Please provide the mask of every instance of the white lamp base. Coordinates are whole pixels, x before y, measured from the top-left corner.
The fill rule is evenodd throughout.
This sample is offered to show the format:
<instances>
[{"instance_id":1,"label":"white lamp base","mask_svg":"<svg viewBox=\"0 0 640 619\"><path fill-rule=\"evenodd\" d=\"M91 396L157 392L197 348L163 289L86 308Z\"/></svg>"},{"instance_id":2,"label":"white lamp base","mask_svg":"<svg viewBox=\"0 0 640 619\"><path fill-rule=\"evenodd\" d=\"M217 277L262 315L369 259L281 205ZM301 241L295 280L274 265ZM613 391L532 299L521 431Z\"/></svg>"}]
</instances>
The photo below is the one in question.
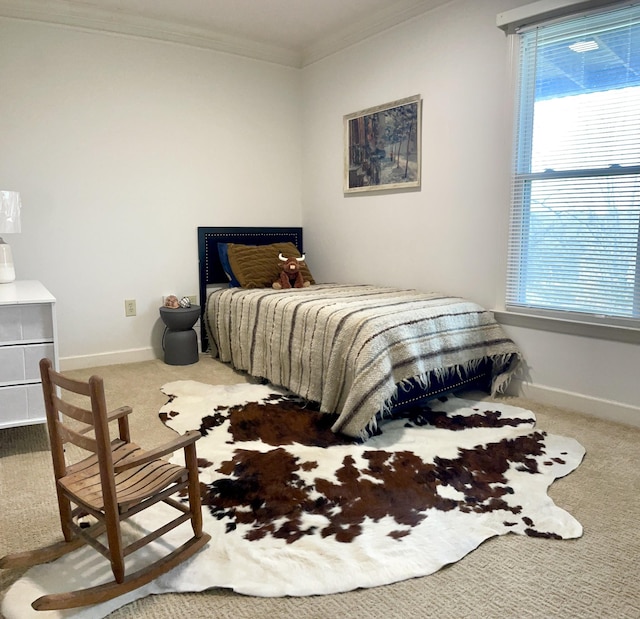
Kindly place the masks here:
<instances>
[{"instance_id":1,"label":"white lamp base","mask_svg":"<svg viewBox=\"0 0 640 619\"><path fill-rule=\"evenodd\" d=\"M16 279L14 265L10 246L0 238L0 284L13 282Z\"/></svg>"}]
</instances>

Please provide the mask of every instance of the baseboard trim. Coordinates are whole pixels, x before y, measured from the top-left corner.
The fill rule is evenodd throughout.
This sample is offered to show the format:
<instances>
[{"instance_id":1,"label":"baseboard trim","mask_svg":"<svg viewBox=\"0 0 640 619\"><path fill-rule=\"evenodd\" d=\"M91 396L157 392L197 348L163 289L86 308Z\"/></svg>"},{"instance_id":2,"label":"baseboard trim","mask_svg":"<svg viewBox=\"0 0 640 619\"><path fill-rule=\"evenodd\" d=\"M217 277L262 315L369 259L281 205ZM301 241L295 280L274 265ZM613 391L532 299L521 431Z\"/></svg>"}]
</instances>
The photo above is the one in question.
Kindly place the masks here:
<instances>
[{"instance_id":1,"label":"baseboard trim","mask_svg":"<svg viewBox=\"0 0 640 619\"><path fill-rule=\"evenodd\" d=\"M606 420L640 427L640 407L633 406L628 404L594 397L529 383L518 379L513 379L506 392L511 395L518 395L540 403L556 406L572 410Z\"/></svg>"},{"instance_id":2,"label":"baseboard trim","mask_svg":"<svg viewBox=\"0 0 640 619\"><path fill-rule=\"evenodd\" d=\"M147 348L131 349L91 355L86 355L60 358L59 361L61 371L73 370L119 364L130 363L152 360L159 358L153 348L149 347Z\"/></svg>"}]
</instances>

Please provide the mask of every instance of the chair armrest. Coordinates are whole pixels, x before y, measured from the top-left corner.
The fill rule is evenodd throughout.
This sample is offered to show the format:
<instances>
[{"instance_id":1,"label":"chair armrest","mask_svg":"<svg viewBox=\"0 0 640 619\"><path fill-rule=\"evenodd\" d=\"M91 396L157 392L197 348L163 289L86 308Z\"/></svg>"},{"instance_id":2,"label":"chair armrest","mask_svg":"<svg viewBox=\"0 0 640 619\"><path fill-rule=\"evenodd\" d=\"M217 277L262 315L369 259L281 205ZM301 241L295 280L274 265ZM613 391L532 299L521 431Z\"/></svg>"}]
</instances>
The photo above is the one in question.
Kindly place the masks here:
<instances>
[{"instance_id":1,"label":"chair armrest","mask_svg":"<svg viewBox=\"0 0 640 619\"><path fill-rule=\"evenodd\" d=\"M132 408L129 406L123 406L119 408L112 411L107 414L107 423L125 416L132 412Z\"/></svg>"},{"instance_id":2,"label":"chair armrest","mask_svg":"<svg viewBox=\"0 0 640 619\"><path fill-rule=\"evenodd\" d=\"M119 408L112 411L107 414L107 423L125 417L132 412L132 408L129 406L123 406ZM83 435L91 432L94 430L93 426L88 426L78 430L77 433Z\"/></svg>"},{"instance_id":3,"label":"chair armrest","mask_svg":"<svg viewBox=\"0 0 640 619\"><path fill-rule=\"evenodd\" d=\"M137 466L159 459L164 455L170 454L182 448L184 448L195 443L201 436L200 432L195 429L175 438L173 441L149 451L144 451L139 456L135 456L129 459L125 459L120 463L114 466L114 472L120 472L128 469Z\"/></svg>"}]
</instances>

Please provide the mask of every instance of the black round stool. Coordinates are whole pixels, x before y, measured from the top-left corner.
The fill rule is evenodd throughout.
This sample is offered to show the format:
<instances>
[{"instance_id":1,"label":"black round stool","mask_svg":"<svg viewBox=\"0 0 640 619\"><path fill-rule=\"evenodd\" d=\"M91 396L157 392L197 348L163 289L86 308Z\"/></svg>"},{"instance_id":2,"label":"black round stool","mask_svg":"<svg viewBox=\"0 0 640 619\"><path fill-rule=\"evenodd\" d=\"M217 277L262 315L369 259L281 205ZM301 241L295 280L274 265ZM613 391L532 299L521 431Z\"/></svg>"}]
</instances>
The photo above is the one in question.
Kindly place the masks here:
<instances>
[{"instance_id":1,"label":"black round stool","mask_svg":"<svg viewBox=\"0 0 640 619\"><path fill-rule=\"evenodd\" d=\"M176 308L160 307L160 315L166 327L163 336L164 362L170 365L187 365L195 363L199 360L197 336L193 327L200 315L200 305L193 305L188 308Z\"/></svg>"}]
</instances>

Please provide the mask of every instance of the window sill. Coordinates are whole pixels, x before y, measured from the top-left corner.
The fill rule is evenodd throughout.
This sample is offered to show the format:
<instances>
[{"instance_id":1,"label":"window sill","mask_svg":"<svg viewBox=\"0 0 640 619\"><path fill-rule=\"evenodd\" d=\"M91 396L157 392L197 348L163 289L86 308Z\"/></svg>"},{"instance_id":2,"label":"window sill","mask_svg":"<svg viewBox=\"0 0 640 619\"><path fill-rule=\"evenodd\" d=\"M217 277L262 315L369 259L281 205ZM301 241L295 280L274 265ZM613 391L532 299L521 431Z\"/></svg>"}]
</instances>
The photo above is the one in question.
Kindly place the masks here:
<instances>
[{"instance_id":1,"label":"window sill","mask_svg":"<svg viewBox=\"0 0 640 619\"><path fill-rule=\"evenodd\" d=\"M629 344L640 344L640 329L629 327L608 325L578 321L559 318L538 316L503 310L492 310L497 322L503 325L526 328L600 339L621 342Z\"/></svg>"}]
</instances>

